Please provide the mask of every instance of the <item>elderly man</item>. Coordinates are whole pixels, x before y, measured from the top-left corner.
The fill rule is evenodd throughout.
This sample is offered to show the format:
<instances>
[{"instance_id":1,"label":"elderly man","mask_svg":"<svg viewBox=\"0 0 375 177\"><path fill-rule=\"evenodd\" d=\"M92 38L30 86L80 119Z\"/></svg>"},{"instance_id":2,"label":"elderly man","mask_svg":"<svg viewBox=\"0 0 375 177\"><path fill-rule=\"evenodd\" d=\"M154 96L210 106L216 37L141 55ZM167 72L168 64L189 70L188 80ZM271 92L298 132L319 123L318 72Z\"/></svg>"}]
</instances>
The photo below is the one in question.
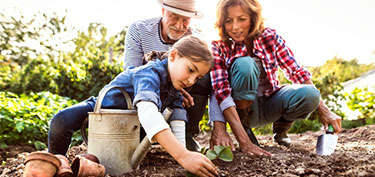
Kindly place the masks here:
<instances>
[{"instance_id":1,"label":"elderly man","mask_svg":"<svg viewBox=\"0 0 375 177\"><path fill-rule=\"evenodd\" d=\"M191 18L199 18L203 15L195 9L195 0L165 0L161 2L162 10L162 17L158 17L135 22L129 26L126 37L125 42L124 69L125 69L131 66L139 66L145 64L142 57L152 51L168 51L171 46L178 40L184 36L192 34L192 30L189 26ZM200 150L200 146L193 138L199 131L198 125L203 115L208 98L211 91L210 78L208 74L207 75L186 91L183 91L184 101L189 120L186 126L186 147L190 150ZM179 111L172 114L186 114L185 110ZM173 126L182 126L181 124L179 125L170 125Z\"/></svg>"}]
</instances>

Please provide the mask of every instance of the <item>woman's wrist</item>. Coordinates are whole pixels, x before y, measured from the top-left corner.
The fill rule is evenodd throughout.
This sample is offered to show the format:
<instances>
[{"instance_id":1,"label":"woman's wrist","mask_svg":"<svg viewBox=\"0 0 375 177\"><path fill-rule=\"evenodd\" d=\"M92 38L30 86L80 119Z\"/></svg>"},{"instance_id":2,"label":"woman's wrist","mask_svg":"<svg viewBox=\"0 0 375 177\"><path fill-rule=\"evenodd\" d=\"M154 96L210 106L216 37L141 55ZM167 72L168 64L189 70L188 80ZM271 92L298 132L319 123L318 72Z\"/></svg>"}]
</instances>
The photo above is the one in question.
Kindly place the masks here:
<instances>
[{"instance_id":1,"label":"woman's wrist","mask_svg":"<svg viewBox=\"0 0 375 177\"><path fill-rule=\"evenodd\" d=\"M214 126L213 130L215 131L219 130L217 131L224 130L225 132L226 128L226 123L224 122L218 121L214 121Z\"/></svg>"},{"instance_id":2,"label":"woman's wrist","mask_svg":"<svg viewBox=\"0 0 375 177\"><path fill-rule=\"evenodd\" d=\"M323 117L329 114L330 112L329 108L328 108L322 99L321 99L318 106L318 113L319 117Z\"/></svg>"}]
</instances>

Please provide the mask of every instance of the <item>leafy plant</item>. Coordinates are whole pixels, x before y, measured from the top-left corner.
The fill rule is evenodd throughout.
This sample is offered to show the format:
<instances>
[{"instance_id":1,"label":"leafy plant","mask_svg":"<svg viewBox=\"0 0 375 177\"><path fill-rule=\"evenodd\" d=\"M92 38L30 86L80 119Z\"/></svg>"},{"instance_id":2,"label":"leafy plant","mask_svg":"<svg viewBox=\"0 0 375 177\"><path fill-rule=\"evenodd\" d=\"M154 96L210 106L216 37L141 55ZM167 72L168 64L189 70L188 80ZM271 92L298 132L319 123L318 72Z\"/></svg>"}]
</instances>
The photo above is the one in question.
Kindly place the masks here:
<instances>
[{"instance_id":1,"label":"leafy plant","mask_svg":"<svg viewBox=\"0 0 375 177\"><path fill-rule=\"evenodd\" d=\"M219 159L225 161L225 162L229 162L233 161L233 154L231 150L231 146L214 146L214 149L209 149L205 152L202 153L205 154L208 159L213 160Z\"/></svg>"},{"instance_id":2,"label":"leafy plant","mask_svg":"<svg viewBox=\"0 0 375 177\"><path fill-rule=\"evenodd\" d=\"M45 149L48 131L48 122L59 110L76 103L77 101L47 92L32 93L28 95L23 94L19 95L9 92L0 92L0 147L5 148L11 144L28 144L33 145L38 149Z\"/></svg>"}]
</instances>

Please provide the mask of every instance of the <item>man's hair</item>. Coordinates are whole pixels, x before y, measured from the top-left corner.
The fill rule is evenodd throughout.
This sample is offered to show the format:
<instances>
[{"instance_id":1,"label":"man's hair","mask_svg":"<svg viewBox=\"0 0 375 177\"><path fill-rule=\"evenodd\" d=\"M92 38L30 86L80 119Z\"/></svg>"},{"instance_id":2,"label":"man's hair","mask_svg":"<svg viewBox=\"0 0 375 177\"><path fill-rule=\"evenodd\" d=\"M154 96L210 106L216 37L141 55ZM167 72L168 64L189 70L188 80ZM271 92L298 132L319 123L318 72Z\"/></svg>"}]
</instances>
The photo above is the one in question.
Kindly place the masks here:
<instances>
[{"instance_id":1,"label":"man's hair","mask_svg":"<svg viewBox=\"0 0 375 177\"><path fill-rule=\"evenodd\" d=\"M181 57L185 57L195 62L205 62L209 64L210 68L213 66L213 56L208 47L207 43L200 39L194 36L190 35L184 37L180 39L174 44L170 50L176 49Z\"/></svg>"},{"instance_id":2,"label":"man's hair","mask_svg":"<svg viewBox=\"0 0 375 177\"><path fill-rule=\"evenodd\" d=\"M221 0L218 4L216 8L216 14L217 20L215 23L215 28L218 28L220 37L225 43L229 43L229 39L230 37L225 30L225 21L228 16L228 8L233 6L238 5L241 7L249 14L250 18L250 28L249 33L247 37L247 39L253 39L259 35L261 34L264 29L262 13L262 8L260 4L257 0Z\"/></svg>"}]
</instances>

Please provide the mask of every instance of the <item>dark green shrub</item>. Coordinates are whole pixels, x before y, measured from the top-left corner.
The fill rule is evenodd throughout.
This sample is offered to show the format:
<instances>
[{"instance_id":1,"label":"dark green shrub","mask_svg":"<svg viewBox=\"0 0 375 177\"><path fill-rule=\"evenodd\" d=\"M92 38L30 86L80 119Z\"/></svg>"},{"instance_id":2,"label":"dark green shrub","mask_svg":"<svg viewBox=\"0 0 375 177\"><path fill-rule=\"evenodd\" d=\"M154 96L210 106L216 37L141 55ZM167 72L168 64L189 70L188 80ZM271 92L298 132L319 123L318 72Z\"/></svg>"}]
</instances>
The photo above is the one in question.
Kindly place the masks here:
<instances>
[{"instance_id":1,"label":"dark green shrub","mask_svg":"<svg viewBox=\"0 0 375 177\"><path fill-rule=\"evenodd\" d=\"M47 140L49 124L48 123L51 118L60 110L78 102L77 101L48 92L30 93L30 95L21 94L19 96L10 92L0 92L0 147L5 147L9 144L29 144L33 145L37 148L44 148Z\"/></svg>"}]
</instances>

